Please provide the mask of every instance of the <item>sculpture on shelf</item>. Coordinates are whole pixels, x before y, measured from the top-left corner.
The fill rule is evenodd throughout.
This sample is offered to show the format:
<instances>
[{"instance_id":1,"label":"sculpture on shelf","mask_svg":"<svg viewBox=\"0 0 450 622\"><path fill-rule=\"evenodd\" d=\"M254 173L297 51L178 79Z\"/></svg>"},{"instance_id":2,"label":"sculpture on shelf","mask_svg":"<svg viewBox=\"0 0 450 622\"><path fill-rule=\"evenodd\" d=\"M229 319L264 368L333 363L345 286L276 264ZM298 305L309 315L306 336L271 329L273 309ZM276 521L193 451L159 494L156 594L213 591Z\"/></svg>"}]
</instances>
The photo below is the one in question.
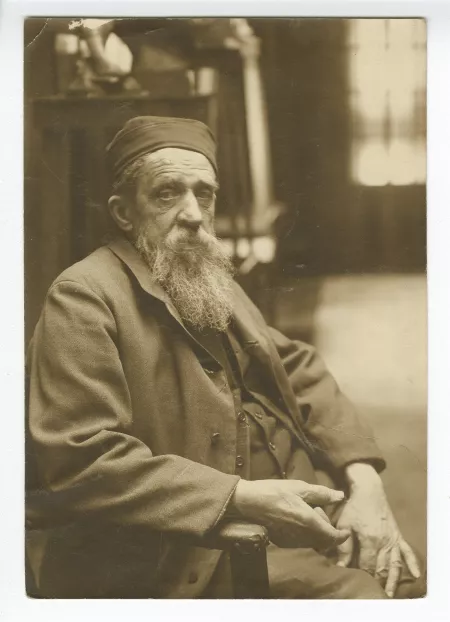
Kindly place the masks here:
<instances>
[{"instance_id":1,"label":"sculpture on shelf","mask_svg":"<svg viewBox=\"0 0 450 622\"><path fill-rule=\"evenodd\" d=\"M56 53L60 56L66 52L68 47L76 54L76 76L65 91L66 95L98 96L121 93L146 94L139 84L135 77L131 75L133 56L127 45L116 35L112 31L113 21L109 20L88 19L72 22L69 26L70 34L59 34L56 41Z\"/></svg>"},{"instance_id":2,"label":"sculpture on shelf","mask_svg":"<svg viewBox=\"0 0 450 622\"><path fill-rule=\"evenodd\" d=\"M80 57L78 81L69 88L73 90L83 89L95 91L100 87L117 91L140 90L151 91L152 96L165 95L210 95L214 90L214 70L210 67L198 67L197 50L203 48L206 42L206 48L223 49L227 47L224 41L232 32L228 24L232 20L207 18L189 19L163 19L165 25L161 28L161 19L143 19L125 18L123 19L84 19L73 21L69 26L70 31L79 37Z\"/></svg>"}]
</instances>

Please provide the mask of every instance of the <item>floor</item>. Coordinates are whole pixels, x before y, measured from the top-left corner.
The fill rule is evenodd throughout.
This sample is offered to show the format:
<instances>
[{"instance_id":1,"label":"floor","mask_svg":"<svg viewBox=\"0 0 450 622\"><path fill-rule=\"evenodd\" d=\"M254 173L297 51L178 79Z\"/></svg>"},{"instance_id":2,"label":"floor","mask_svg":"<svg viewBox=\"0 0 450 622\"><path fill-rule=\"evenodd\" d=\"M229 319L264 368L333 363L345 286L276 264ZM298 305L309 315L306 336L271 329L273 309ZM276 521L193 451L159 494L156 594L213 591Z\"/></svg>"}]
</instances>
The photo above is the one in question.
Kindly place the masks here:
<instances>
[{"instance_id":1,"label":"floor","mask_svg":"<svg viewBox=\"0 0 450 622\"><path fill-rule=\"evenodd\" d=\"M421 275L366 275L362 276L344 276L296 280L281 288L277 307L276 324L286 333L295 334L298 328L314 342L344 391L358 405L361 412L370 421L377 439L387 459L388 467L383 476L392 506L405 537L424 555L426 550L426 496L427 474L426 456L427 446L427 330L426 277Z\"/></svg>"}]
</instances>

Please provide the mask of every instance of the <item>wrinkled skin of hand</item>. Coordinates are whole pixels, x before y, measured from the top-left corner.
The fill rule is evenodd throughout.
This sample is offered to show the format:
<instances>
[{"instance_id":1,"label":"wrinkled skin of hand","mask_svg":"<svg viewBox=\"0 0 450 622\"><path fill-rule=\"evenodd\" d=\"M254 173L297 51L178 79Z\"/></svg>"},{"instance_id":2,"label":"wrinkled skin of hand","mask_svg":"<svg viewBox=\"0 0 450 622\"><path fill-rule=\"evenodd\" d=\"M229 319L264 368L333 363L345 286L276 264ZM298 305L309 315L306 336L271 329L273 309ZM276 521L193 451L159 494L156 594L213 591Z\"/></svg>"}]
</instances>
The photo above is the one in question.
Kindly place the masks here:
<instances>
[{"instance_id":1,"label":"wrinkled skin of hand","mask_svg":"<svg viewBox=\"0 0 450 622\"><path fill-rule=\"evenodd\" d=\"M338 559L337 564L344 567L349 566L354 556L355 541L359 547L358 566L378 579L383 586L387 595L392 598L394 596L403 567L407 568L414 578L420 578L419 565L414 553L402 536L391 510L380 478L371 465L356 463L348 466L346 472L350 489L350 494L336 523L337 529L349 529L353 536L338 546Z\"/></svg>"},{"instance_id":2,"label":"wrinkled skin of hand","mask_svg":"<svg viewBox=\"0 0 450 622\"><path fill-rule=\"evenodd\" d=\"M325 513L320 507L338 503L343 499L343 493L323 486L309 484L299 480L261 480L251 481L241 480L238 484L231 503L240 516L250 521L254 521L267 527L271 541L278 546L285 548L311 547L320 549L338 545L351 536L349 531L337 529L332 526Z\"/></svg>"}]
</instances>

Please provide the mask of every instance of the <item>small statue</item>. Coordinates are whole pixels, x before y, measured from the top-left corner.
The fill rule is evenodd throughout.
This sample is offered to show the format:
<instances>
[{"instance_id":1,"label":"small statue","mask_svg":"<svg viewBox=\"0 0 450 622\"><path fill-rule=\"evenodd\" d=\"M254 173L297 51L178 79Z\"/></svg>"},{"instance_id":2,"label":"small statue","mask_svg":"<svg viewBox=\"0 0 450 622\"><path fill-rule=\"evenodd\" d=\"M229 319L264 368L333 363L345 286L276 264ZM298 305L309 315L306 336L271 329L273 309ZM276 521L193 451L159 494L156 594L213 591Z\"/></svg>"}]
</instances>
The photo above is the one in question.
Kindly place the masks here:
<instances>
[{"instance_id":1,"label":"small statue","mask_svg":"<svg viewBox=\"0 0 450 622\"><path fill-rule=\"evenodd\" d=\"M69 27L72 32L77 35L79 44L78 48L77 73L75 80L70 85L68 90L69 94L97 96L127 92L138 93L144 95L145 93L137 81L131 74L133 59L131 52L124 42L112 32L113 20L87 19L72 23Z\"/></svg>"}]
</instances>

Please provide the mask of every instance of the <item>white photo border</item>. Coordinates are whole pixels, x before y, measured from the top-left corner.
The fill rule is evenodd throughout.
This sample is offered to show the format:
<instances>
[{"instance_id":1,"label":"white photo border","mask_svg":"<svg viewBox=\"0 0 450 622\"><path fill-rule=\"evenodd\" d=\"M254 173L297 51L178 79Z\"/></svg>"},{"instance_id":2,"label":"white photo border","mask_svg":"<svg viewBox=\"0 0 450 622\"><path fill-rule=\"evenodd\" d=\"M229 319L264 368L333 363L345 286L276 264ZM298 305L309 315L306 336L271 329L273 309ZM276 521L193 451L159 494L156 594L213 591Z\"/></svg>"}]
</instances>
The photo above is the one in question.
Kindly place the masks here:
<instances>
[{"instance_id":1,"label":"white photo border","mask_svg":"<svg viewBox=\"0 0 450 622\"><path fill-rule=\"evenodd\" d=\"M229 622L229 618L272 620L274 615L290 616L294 619L310 616L335 622L353 620L403 620L414 621L450 619L450 376L450 242L450 170L448 148L450 142L450 1L379 0L375 2L360 0L342 2L337 0L300 2L247 0L171 1L164 2L111 0L79 1L3 0L0 15L0 59L2 87L1 110L3 142L0 152L0 186L3 205L0 214L1 283L4 289L1 311L2 344L0 358L0 381L3 411L2 426L0 519L2 540L0 560L0 616L1 620L70 621L88 620L161 619L187 622L213 619L217 622ZM192 601L118 600L37 600L26 597L24 581L23 509L24 453L24 408L23 179L23 19L28 16L198 16L372 17L426 17L428 26L428 174L427 183L428 237L429 384L428 435L428 595L424 599L408 601L340 601L339 605L332 601Z\"/></svg>"}]
</instances>

